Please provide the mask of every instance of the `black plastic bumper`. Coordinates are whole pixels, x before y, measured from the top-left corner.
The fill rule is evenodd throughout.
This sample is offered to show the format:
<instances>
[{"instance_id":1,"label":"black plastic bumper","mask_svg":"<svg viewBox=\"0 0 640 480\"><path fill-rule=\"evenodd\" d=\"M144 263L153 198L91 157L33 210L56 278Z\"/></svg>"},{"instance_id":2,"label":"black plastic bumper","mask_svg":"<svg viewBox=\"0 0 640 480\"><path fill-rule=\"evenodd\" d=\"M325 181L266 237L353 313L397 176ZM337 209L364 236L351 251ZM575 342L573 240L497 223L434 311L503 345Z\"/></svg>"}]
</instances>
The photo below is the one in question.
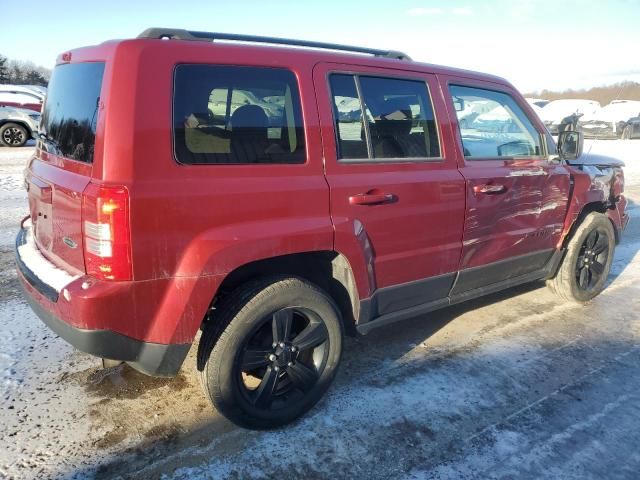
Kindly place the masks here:
<instances>
[{"instance_id":1,"label":"black plastic bumper","mask_svg":"<svg viewBox=\"0 0 640 480\"><path fill-rule=\"evenodd\" d=\"M79 350L98 357L126 362L134 368L146 374L154 376L173 376L177 374L190 348L190 344L161 344L144 342L109 330L87 330L74 327L58 318L44 307L25 287L24 282L29 283L49 301L55 303L58 299L57 292L37 278L26 266L20 258L17 248L25 242L25 230L21 230L16 240L16 246L15 257L25 298L38 317L52 330L59 336ZM55 291L55 300L52 293L48 289Z\"/></svg>"}]
</instances>

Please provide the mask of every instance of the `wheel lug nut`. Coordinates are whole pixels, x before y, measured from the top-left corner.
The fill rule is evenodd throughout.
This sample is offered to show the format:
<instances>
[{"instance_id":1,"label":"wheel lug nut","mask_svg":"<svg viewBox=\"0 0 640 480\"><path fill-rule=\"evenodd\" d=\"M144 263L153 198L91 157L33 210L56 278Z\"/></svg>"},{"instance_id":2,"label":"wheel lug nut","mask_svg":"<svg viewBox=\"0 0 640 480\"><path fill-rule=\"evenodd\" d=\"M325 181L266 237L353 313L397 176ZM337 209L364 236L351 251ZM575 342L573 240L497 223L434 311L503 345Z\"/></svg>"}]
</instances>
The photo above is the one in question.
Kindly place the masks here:
<instances>
[{"instance_id":1,"label":"wheel lug nut","mask_svg":"<svg viewBox=\"0 0 640 480\"><path fill-rule=\"evenodd\" d=\"M285 347L285 343L284 342L280 342L279 345L282 349L283 348Z\"/></svg>"},{"instance_id":2,"label":"wheel lug nut","mask_svg":"<svg viewBox=\"0 0 640 480\"><path fill-rule=\"evenodd\" d=\"M277 343L273 342L275 343L272 343L272 348L276 348L277 347Z\"/></svg>"},{"instance_id":3,"label":"wheel lug nut","mask_svg":"<svg viewBox=\"0 0 640 480\"><path fill-rule=\"evenodd\" d=\"M292 352L296 352L297 351L297 347L296 346L292 346L291 348Z\"/></svg>"},{"instance_id":4,"label":"wheel lug nut","mask_svg":"<svg viewBox=\"0 0 640 480\"><path fill-rule=\"evenodd\" d=\"M288 362L288 367L289 367L293 366L293 362Z\"/></svg>"},{"instance_id":5,"label":"wheel lug nut","mask_svg":"<svg viewBox=\"0 0 640 480\"><path fill-rule=\"evenodd\" d=\"M269 357L268 357L270 361L275 361L277 358L278 357L274 354L270 354Z\"/></svg>"},{"instance_id":6,"label":"wheel lug nut","mask_svg":"<svg viewBox=\"0 0 640 480\"><path fill-rule=\"evenodd\" d=\"M280 367L276 365L275 367L274 365L274 371L278 372L280 368Z\"/></svg>"}]
</instances>

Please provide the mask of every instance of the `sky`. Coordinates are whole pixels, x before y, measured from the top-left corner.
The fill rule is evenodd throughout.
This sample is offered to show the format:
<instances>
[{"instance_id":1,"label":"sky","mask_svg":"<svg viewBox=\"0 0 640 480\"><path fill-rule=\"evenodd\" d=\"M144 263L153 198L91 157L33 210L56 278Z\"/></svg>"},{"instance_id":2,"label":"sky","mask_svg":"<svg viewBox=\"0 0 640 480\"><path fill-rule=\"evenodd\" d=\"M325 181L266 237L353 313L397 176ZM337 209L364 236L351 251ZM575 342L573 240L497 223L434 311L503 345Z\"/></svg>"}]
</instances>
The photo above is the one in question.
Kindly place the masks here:
<instances>
[{"instance_id":1,"label":"sky","mask_svg":"<svg viewBox=\"0 0 640 480\"><path fill-rule=\"evenodd\" d=\"M0 54L13 59L28 60L51 69L58 54L76 47L100 43L109 39L134 37L148 27L167 27L305 39L404 51L416 60L487 72L505 77L521 90L527 92L549 89L585 88L628 80L640 81L640 0L460 0L440 1L418 0L351 1L345 0L187 0L101 0L30 0L27 4L10 0L0 0Z\"/></svg>"}]
</instances>

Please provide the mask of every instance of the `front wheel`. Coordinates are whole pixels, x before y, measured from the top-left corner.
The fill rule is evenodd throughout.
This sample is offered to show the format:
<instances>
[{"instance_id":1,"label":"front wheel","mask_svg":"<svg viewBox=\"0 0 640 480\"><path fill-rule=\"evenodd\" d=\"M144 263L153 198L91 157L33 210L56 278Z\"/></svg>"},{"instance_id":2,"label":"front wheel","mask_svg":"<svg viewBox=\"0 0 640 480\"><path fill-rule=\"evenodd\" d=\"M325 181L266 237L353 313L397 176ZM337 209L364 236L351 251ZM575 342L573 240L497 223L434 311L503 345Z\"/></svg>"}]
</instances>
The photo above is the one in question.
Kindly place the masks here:
<instances>
[{"instance_id":1,"label":"front wheel","mask_svg":"<svg viewBox=\"0 0 640 480\"><path fill-rule=\"evenodd\" d=\"M612 225L607 216L601 213L594 212L587 215L575 231L568 244L566 254L555 277L547 282L551 289L564 299L579 302L587 302L596 296L603 290L611 268L615 246L615 234Z\"/></svg>"},{"instance_id":2,"label":"front wheel","mask_svg":"<svg viewBox=\"0 0 640 480\"><path fill-rule=\"evenodd\" d=\"M336 373L342 350L343 331L339 312L333 301L320 289L306 280L295 277L273 277L260 281L252 282L236 290L215 308L221 314L205 327L198 351L198 360L203 386L215 408L231 421L245 428L262 429L279 427L296 419L315 405L328 389Z\"/></svg>"}]
</instances>

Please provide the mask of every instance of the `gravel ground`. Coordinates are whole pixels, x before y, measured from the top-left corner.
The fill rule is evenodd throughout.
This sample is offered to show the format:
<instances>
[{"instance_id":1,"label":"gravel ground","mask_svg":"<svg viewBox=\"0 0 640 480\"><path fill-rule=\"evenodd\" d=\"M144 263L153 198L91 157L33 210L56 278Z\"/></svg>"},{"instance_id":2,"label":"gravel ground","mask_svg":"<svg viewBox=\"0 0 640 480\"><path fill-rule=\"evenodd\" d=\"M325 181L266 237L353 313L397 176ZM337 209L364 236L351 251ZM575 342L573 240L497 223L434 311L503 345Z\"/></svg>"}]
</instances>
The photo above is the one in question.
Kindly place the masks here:
<instances>
[{"instance_id":1,"label":"gravel ground","mask_svg":"<svg viewBox=\"0 0 640 480\"><path fill-rule=\"evenodd\" d=\"M567 478L572 479L637 478L640 466L640 378L640 225L640 141L588 142L587 149L624 158L632 221L617 252L607 291L585 307L561 302L541 284L532 284L444 310L347 341L343 365L331 393L304 419L287 428L269 432L252 432L239 429L214 412L199 389L192 350L180 375L173 379L152 379L125 367L101 370L97 359L75 351L43 326L20 297L13 267L13 241L19 220L26 214L26 196L22 186L22 168L33 149L0 149L0 403L3 413L0 423L0 478L273 478L277 476L313 478Z\"/></svg>"}]
</instances>

